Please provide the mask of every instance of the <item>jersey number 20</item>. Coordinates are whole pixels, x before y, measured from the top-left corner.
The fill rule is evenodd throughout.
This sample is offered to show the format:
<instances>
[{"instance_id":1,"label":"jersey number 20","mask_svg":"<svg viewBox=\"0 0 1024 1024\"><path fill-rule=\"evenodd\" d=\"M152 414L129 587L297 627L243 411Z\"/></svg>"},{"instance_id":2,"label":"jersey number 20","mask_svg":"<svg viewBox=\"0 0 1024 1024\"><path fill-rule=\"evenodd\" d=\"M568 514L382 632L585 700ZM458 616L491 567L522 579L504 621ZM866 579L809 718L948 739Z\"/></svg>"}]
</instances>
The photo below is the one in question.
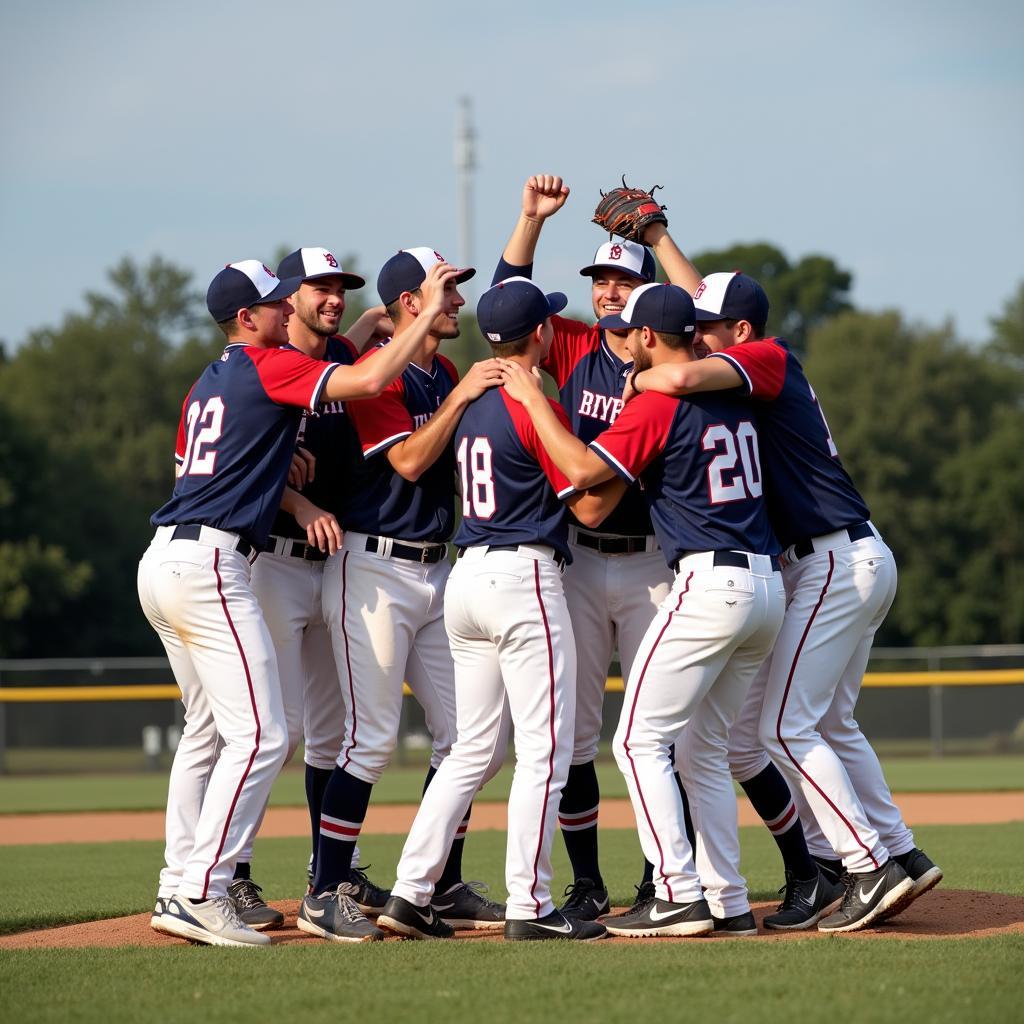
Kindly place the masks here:
<instances>
[{"instance_id":1,"label":"jersey number 20","mask_svg":"<svg viewBox=\"0 0 1024 1024\"><path fill-rule=\"evenodd\" d=\"M757 433L753 423L744 420L734 431L723 424L716 424L707 428L702 437L703 450L717 452L707 469L709 494L712 505L751 498L760 497L763 492Z\"/></svg>"},{"instance_id":2,"label":"jersey number 20","mask_svg":"<svg viewBox=\"0 0 1024 1024\"><path fill-rule=\"evenodd\" d=\"M198 401L192 402L187 410L186 417L188 434L186 447L182 463L178 470L178 476L191 475L209 476L213 474L217 455L216 449L210 447L221 438L225 406L220 396L213 396L201 407Z\"/></svg>"},{"instance_id":3,"label":"jersey number 20","mask_svg":"<svg viewBox=\"0 0 1024 1024\"><path fill-rule=\"evenodd\" d=\"M457 455L461 479L463 502L463 516L467 518L490 519L496 511L495 492L492 471L492 449L487 437L474 438L471 445L468 437L464 437L458 446Z\"/></svg>"}]
</instances>

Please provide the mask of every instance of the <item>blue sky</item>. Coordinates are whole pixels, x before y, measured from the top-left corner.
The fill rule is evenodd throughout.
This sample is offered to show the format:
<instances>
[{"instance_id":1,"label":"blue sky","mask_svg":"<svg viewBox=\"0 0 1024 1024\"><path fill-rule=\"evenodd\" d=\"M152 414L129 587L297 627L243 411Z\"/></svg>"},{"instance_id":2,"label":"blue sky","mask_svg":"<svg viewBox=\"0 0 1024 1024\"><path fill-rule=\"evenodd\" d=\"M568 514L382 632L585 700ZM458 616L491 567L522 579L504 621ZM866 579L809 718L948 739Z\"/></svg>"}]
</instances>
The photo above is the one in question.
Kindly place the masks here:
<instances>
[{"instance_id":1,"label":"blue sky","mask_svg":"<svg viewBox=\"0 0 1024 1024\"><path fill-rule=\"evenodd\" d=\"M471 95L477 136L475 261L487 277L517 214L521 184L534 171L561 173L574 191L564 211L547 226L535 273L541 284L567 291L575 308L587 308L587 296L577 272L603 238L589 220L598 192L625 172L632 183L664 185L672 232L686 252L762 238L777 244L792 258L818 251L855 273L854 301L864 309L898 308L911 319L937 324L950 317L959 335L980 340L1024 275L1024 4L1010 3L758 1L482 4L194 2L154 5L112 0L9 0L0 12L0 190L5 318L0 337L17 345L32 327L57 324L121 257L161 255L194 271L201 288L224 263L253 256L269 260L279 246L319 245L356 255L369 276L396 249L426 243L457 259L453 157L457 96Z\"/></svg>"}]
</instances>

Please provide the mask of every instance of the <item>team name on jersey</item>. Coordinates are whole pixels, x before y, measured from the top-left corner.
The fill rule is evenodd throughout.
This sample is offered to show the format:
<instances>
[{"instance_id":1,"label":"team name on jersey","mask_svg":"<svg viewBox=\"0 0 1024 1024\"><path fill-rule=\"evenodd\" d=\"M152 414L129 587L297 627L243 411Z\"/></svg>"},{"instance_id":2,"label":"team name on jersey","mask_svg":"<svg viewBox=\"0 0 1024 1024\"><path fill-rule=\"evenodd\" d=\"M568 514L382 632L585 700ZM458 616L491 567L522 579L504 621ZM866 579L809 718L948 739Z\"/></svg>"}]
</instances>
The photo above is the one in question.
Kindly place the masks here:
<instances>
[{"instance_id":1,"label":"team name on jersey","mask_svg":"<svg viewBox=\"0 0 1024 1024\"><path fill-rule=\"evenodd\" d=\"M427 423L433 417L433 410L432 412L417 414L413 414L413 418L414 430L418 429Z\"/></svg>"},{"instance_id":2,"label":"team name on jersey","mask_svg":"<svg viewBox=\"0 0 1024 1024\"><path fill-rule=\"evenodd\" d=\"M583 388L578 411L579 416L587 416L611 424L615 422L623 406L622 398L596 393Z\"/></svg>"}]
</instances>

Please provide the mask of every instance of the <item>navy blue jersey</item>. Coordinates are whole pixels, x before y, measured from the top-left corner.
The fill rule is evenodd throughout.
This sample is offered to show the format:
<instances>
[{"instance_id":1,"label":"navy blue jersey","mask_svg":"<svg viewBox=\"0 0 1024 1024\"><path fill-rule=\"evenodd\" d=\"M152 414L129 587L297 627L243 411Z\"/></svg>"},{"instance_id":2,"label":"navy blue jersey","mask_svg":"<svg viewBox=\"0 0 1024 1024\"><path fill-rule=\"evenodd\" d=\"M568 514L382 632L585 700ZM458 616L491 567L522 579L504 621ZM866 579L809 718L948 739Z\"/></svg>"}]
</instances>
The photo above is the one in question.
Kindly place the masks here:
<instances>
[{"instance_id":1,"label":"navy blue jersey","mask_svg":"<svg viewBox=\"0 0 1024 1024\"><path fill-rule=\"evenodd\" d=\"M765 495L773 528L784 546L868 520L869 510L843 467L816 396L806 378L801 365L784 341L773 338L742 343L708 357L725 358L743 378L756 416L765 472Z\"/></svg>"},{"instance_id":2,"label":"navy blue jersey","mask_svg":"<svg viewBox=\"0 0 1024 1024\"><path fill-rule=\"evenodd\" d=\"M342 526L359 532L425 542L445 542L450 539L454 526L455 465L453 452L449 446L415 483L404 479L392 467L386 453L390 447L408 437L430 419L458 382L458 374L453 364L443 356L436 355L429 371L412 363L378 398L348 403L348 413L358 433L365 461L353 482L354 494ZM361 358L373 358L378 346Z\"/></svg>"},{"instance_id":3,"label":"navy blue jersey","mask_svg":"<svg viewBox=\"0 0 1024 1024\"><path fill-rule=\"evenodd\" d=\"M622 408L622 396L626 381L633 368L632 361L624 362L615 355L605 340L603 330L598 327L558 316L553 316L554 338L548 355L540 366L554 378L559 391L559 399L569 418L572 432L587 445L614 422ZM601 526L601 532L629 536L645 536L654 532L648 507L637 486L629 488L618 505ZM517 268L501 259L492 284L516 274L528 277L532 275L532 265Z\"/></svg>"},{"instance_id":4,"label":"navy blue jersey","mask_svg":"<svg viewBox=\"0 0 1024 1024\"><path fill-rule=\"evenodd\" d=\"M338 401L322 404L314 411L304 413L298 431L297 442L316 457L314 479L302 489L302 494L315 505L334 514L344 528L347 509L351 501L353 470L362 460L358 436L346 412L345 402ZM323 361L351 365L358 359L358 351L346 337L332 337L327 339ZM306 533L289 513L279 510L270 529L273 535L305 540Z\"/></svg>"},{"instance_id":5,"label":"navy blue jersey","mask_svg":"<svg viewBox=\"0 0 1024 1024\"><path fill-rule=\"evenodd\" d=\"M256 547L263 549L282 496L303 409L315 410L324 385L338 364L315 360L291 348L263 349L240 343L229 344L219 360L209 365L191 389L183 405L176 449L177 479L171 499L150 518L153 525L200 524L236 533Z\"/></svg>"},{"instance_id":6,"label":"navy blue jersey","mask_svg":"<svg viewBox=\"0 0 1024 1024\"><path fill-rule=\"evenodd\" d=\"M626 405L615 424L591 443L591 448L628 482L641 479L661 548L670 566L686 552L714 550L734 550L776 555L780 549L771 529L762 492L762 479L754 411L749 402L719 393L695 395L682 399L646 391Z\"/></svg>"},{"instance_id":7,"label":"navy blue jersey","mask_svg":"<svg viewBox=\"0 0 1024 1024\"><path fill-rule=\"evenodd\" d=\"M570 561L566 510L560 499L572 493L573 487L548 456L524 407L508 397L503 388L491 388L466 408L453 439L463 492L462 522L454 542L459 546L527 544L550 545ZM551 403L566 430L569 422L560 406Z\"/></svg>"}]
</instances>

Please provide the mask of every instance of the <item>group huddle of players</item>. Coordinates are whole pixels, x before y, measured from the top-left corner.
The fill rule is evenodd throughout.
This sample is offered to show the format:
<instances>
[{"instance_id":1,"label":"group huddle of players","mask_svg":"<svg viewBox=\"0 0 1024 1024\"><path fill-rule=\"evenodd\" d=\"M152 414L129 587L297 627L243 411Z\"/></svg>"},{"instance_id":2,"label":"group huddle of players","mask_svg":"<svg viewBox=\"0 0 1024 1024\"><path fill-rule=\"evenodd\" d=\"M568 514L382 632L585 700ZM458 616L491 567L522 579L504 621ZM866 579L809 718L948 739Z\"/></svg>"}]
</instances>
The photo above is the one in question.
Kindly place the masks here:
<instances>
[{"instance_id":1,"label":"group huddle of players","mask_svg":"<svg viewBox=\"0 0 1024 1024\"><path fill-rule=\"evenodd\" d=\"M459 334L460 284L475 275L424 247L401 250L379 270L376 305L340 336L346 291L366 285L324 248L299 248L273 272L256 259L228 265L209 285L207 307L229 342L184 399L173 496L152 518L157 533L139 565L139 600L166 649L185 704L185 726L170 775L165 858L151 926L158 931L211 945L261 946L284 920L250 876L253 843L278 771L303 741L313 846L298 928L333 942L452 937L457 929L502 929L506 940L583 940L623 936L757 935L740 862L733 780L738 781L777 842L785 867L783 903L760 923L769 930L856 931L896 915L940 880L943 872L916 846L853 713L873 637L895 597L896 564L841 462L814 392L786 341L768 335L769 303L760 284L740 272L700 275L675 244L662 215L643 227L639 241L605 241L580 273L591 280L595 324L560 317L569 300L532 282L534 253L545 221L563 207L570 191L556 175L528 179L519 218L475 313L493 354L460 376L440 348ZM423 708L433 747L423 795L390 891L373 884L360 864L358 841L372 792L398 741L404 682ZM625 777L646 862L633 907L613 915L598 857L598 748L608 667L616 649L626 686L612 750ZM508 804L507 903L495 903L461 871L473 797L504 761L514 728L515 769ZM575 875L560 908L551 900L551 847L557 822ZM540 370L553 377L560 401L545 397ZM655 255L669 282L657 284Z\"/></svg>"}]
</instances>

